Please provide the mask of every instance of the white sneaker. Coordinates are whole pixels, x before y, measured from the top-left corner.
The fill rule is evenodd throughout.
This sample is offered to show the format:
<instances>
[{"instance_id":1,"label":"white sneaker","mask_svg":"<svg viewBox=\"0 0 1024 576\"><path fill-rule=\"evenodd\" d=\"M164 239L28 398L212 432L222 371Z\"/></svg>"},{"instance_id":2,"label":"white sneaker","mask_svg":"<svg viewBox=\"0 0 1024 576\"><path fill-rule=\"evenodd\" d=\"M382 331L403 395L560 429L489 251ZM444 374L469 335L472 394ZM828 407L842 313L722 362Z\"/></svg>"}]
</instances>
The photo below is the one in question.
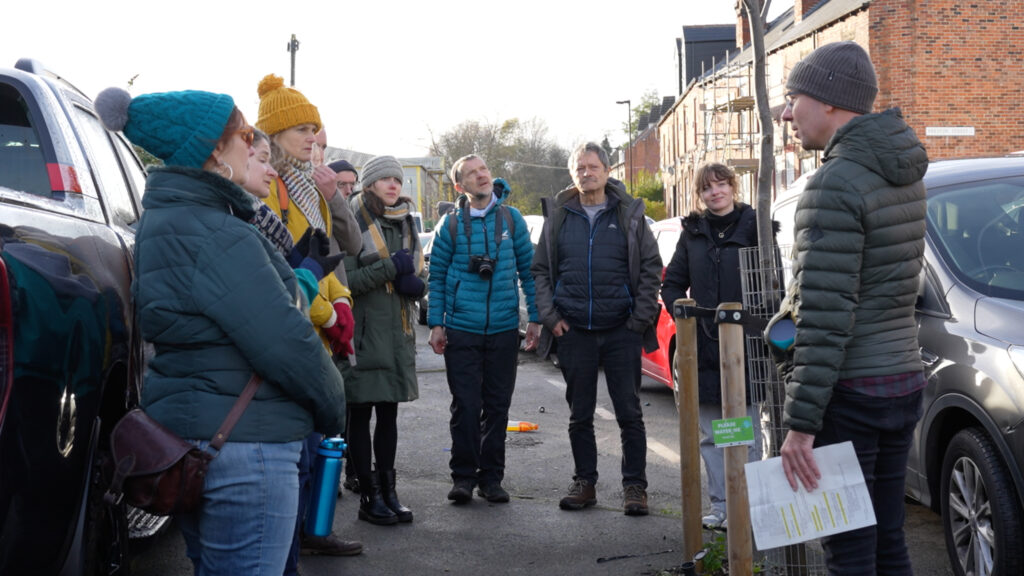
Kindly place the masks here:
<instances>
[{"instance_id":1,"label":"white sneaker","mask_svg":"<svg viewBox=\"0 0 1024 576\"><path fill-rule=\"evenodd\" d=\"M710 513L702 517L702 522L703 526L710 529L725 528L727 525L727 519L725 513L720 511L712 510Z\"/></svg>"}]
</instances>

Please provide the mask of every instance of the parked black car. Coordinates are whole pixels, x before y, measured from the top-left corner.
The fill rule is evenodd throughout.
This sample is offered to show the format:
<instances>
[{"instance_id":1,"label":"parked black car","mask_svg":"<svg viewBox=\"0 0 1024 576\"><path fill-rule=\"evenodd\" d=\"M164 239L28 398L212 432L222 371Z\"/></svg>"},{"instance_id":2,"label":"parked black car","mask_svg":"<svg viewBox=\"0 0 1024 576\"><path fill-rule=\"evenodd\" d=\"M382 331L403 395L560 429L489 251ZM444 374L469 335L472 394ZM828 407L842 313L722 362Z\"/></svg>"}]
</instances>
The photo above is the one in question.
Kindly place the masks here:
<instances>
[{"instance_id":1,"label":"parked black car","mask_svg":"<svg viewBox=\"0 0 1024 576\"><path fill-rule=\"evenodd\" d=\"M938 161L931 164L924 180L929 193L925 263L918 305L919 341L928 384L923 399L923 417L916 430L908 464L906 494L941 513L951 564L956 575L997 575L1024 574L1024 549L1019 541L1024 522L1024 298L1024 156ZM773 217L784 225L785 240L791 239L793 215L802 184L782 194L773 206Z\"/></svg>"},{"instance_id":2,"label":"parked black car","mask_svg":"<svg viewBox=\"0 0 1024 576\"><path fill-rule=\"evenodd\" d=\"M128 548L128 511L124 505L108 506L101 499L107 484L102 472L111 426L137 401L143 366L143 347L135 327L130 291L134 235L145 178L144 168L127 141L104 130L88 98L64 79L43 69L37 62L21 59L13 69L0 68L0 574L122 574Z\"/></svg>"}]
</instances>

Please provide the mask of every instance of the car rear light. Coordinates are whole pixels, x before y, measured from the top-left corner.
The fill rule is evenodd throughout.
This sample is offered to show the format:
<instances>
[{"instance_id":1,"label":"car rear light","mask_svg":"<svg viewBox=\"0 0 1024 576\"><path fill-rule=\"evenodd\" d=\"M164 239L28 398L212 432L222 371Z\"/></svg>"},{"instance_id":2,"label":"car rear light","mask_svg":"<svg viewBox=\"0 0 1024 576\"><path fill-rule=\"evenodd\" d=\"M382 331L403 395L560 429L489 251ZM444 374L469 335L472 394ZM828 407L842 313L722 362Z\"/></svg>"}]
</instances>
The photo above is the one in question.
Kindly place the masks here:
<instances>
[{"instance_id":1,"label":"car rear light","mask_svg":"<svg viewBox=\"0 0 1024 576\"><path fill-rule=\"evenodd\" d=\"M47 163L47 170L52 192L60 192L82 194L82 190L75 168L69 165L54 163Z\"/></svg>"},{"instance_id":2,"label":"car rear light","mask_svg":"<svg viewBox=\"0 0 1024 576\"><path fill-rule=\"evenodd\" d=\"M2 430L13 384L14 359L13 346L13 312L11 302L10 288L6 266L2 258L0 258L0 430Z\"/></svg>"}]
</instances>

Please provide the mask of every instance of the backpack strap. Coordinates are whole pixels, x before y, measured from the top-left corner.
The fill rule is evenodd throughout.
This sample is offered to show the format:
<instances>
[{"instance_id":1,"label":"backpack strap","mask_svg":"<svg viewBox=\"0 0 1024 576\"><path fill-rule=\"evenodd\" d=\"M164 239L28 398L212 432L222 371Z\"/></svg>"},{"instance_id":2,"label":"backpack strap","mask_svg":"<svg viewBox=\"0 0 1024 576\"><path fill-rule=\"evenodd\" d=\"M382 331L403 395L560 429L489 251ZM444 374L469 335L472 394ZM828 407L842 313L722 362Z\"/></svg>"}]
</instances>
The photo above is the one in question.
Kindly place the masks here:
<instances>
[{"instance_id":1,"label":"backpack strap","mask_svg":"<svg viewBox=\"0 0 1024 576\"><path fill-rule=\"evenodd\" d=\"M277 193L282 222L287 226L288 222L289 201L289 197L282 179L278 177L275 182L276 191Z\"/></svg>"},{"instance_id":2,"label":"backpack strap","mask_svg":"<svg viewBox=\"0 0 1024 576\"><path fill-rule=\"evenodd\" d=\"M506 228L510 232L510 237L514 239L516 225L509 208L502 203L498 208L501 218L505 220ZM454 217L455 212L453 211L446 214L447 222L447 226L452 246L453 254L455 250L457 234L457 218ZM468 244L471 239L471 227L468 209L463 202L460 207L463 211L463 222ZM495 239L496 253L501 241L501 224L495 226Z\"/></svg>"}]
</instances>

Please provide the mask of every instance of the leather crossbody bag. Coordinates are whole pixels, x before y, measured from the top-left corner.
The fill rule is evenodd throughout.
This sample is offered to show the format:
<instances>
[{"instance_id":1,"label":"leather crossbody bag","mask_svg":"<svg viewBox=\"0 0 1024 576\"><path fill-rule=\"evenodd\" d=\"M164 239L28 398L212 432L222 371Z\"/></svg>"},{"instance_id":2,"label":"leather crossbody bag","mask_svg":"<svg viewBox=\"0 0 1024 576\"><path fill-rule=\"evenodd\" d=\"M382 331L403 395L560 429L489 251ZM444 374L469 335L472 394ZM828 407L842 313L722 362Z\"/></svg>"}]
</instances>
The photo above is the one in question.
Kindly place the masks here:
<instances>
[{"instance_id":1,"label":"leather crossbody bag","mask_svg":"<svg viewBox=\"0 0 1024 576\"><path fill-rule=\"evenodd\" d=\"M114 465L113 478L103 500L110 504L117 504L122 501L151 514L162 516L194 511L201 503L205 478L210 462L217 455L254 395L261 380L255 373L249 381L209 444L210 451L205 451L186 441L150 417L140 408L132 409L118 421L111 433L111 453Z\"/></svg>"}]
</instances>

